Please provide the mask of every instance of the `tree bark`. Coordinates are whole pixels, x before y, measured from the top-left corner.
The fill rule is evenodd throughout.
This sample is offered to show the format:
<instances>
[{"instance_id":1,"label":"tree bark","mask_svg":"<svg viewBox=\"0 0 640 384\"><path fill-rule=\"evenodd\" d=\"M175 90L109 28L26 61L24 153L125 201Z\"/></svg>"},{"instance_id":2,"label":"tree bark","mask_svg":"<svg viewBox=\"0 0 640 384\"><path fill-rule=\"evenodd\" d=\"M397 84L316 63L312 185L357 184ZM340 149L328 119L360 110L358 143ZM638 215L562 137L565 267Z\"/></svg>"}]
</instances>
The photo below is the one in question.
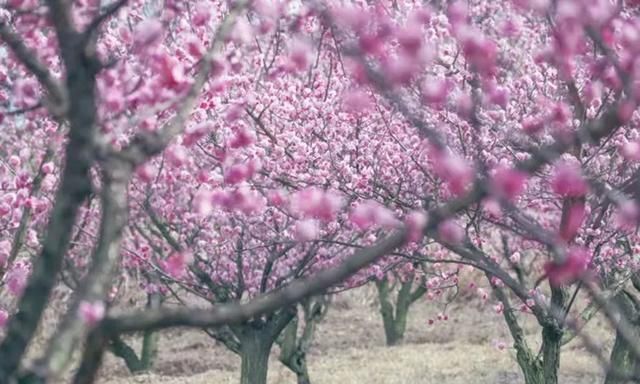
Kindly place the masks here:
<instances>
[{"instance_id":1,"label":"tree bark","mask_svg":"<svg viewBox=\"0 0 640 384\"><path fill-rule=\"evenodd\" d=\"M310 384L310 379L308 371L306 356L306 351L302 350L298 342L298 318L294 317L284 330L279 341L280 349L280 354L279 359L286 367L296 374L298 384Z\"/></svg>"},{"instance_id":2,"label":"tree bark","mask_svg":"<svg viewBox=\"0 0 640 384\"><path fill-rule=\"evenodd\" d=\"M542 333L543 340L542 345L543 358L542 363L544 382L546 384L558 384L558 374L560 359L560 351L562 335L562 331L557 329L555 326L544 326Z\"/></svg>"},{"instance_id":3,"label":"tree bark","mask_svg":"<svg viewBox=\"0 0 640 384\"><path fill-rule=\"evenodd\" d=\"M240 380L241 384L266 384L267 380L268 364L271 348L274 340L269 333L259 329L251 329L247 327L243 329L240 339L241 341L241 378Z\"/></svg>"},{"instance_id":4,"label":"tree bark","mask_svg":"<svg viewBox=\"0 0 640 384\"><path fill-rule=\"evenodd\" d=\"M625 378L639 374L640 368L637 360L634 355L631 347L623 336L616 332L615 342L610 357L610 369L607 373L605 380L605 384L625 384L633 382ZM640 310L628 292L623 290L618 293L614 299L624 315L634 327L635 334L640 336L638 325L638 318L640 315Z\"/></svg>"},{"instance_id":5,"label":"tree bark","mask_svg":"<svg viewBox=\"0 0 640 384\"><path fill-rule=\"evenodd\" d=\"M386 346L392 346L402 344L404 340L408 315L410 307L414 302L426 293L426 288L420 284L412 293L413 279L409 279L401 283L401 285L396 297L395 310L391 298L392 289L389 285L388 279L384 279L376 282L380 306L380 312L382 317L385 334Z\"/></svg>"},{"instance_id":6,"label":"tree bark","mask_svg":"<svg viewBox=\"0 0 640 384\"><path fill-rule=\"evenodd\" d=\"M559 319L551 318L545 323L541 324L543 326L542 337L542 364L545 384L558 384L558 373L560 361L560 351L564 332L558 320ZM552 310L565 310L566 302L567 301L566 292L562 287L555 287L551 286L551 298Z\"/></svg>"},{"instance_id":7,"label":"tree bark","mask_svg":"<svg viewBox=\"0 0 640 384\"><path fill-rule=\"evenodd\" d=\"M239 352L241 359L241 384L266 384L269 358L273 344L283 331L296 315L295 308L287 307L267 319L258 319L251 322L236 326L230 326L231 330L239 342Z\"/></svg>"},{"instance_id":8,"label":"tree bark","mask_svg":"<svg viewBox=\"0 0 640 384\"><path fill-rule=\"evenodd\" d=\"M138 373L148 371L152 368L157 352L158 332L151 330L147 330L143 332L142 348L141 346L140 356L136 353L134 349L118 336L112 337L109 344L109 348L114 355L123 359L128 370L132 373ZM161 302L161 297L157 294L149 294L148 299L147 308L155 308L159 306Z\"/></svg>"}]
</instances>

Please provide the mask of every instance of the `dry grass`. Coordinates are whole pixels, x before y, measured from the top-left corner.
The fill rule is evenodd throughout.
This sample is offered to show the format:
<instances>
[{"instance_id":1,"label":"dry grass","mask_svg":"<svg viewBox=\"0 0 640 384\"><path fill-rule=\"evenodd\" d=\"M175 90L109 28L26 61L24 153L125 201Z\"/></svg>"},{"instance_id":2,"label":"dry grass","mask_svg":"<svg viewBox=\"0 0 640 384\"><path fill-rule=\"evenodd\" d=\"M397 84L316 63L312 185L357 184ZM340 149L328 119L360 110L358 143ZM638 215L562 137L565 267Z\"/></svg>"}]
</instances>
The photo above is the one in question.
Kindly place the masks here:
<instances>
[{"instance_id":1,"label":"dry grass","mask_svg":"<svg viewBox=\"0 0 640 384\"><path fill-rule=\"evenodd\" d=\"M384 346L383 334L377 310L369 292L363 291L341 297L333 306L326 320L319 328L309 360L311 377L314 384L346 383L365 384L459 383L502 384L522 382L512 349L499 350L492 345L499 340L511 343L501 318L487 309L480 309L476 303L468 303L448 311L451 320L431 326L426 325L426 321L442 309L426 302L417 303L411 316L405 345L391 348ZM175 330L162 335L159 358L153 373L134 377L129 376L122 363L110 356L102 372L102 384L148 383L195 384L213 383L222 384L239 382L239 359L200 332ZM562 383L600 383L602 375L601 370L593 357L586 353L577 339L565 347L561 363ZM295 377L279 363L274 355L270 363L269 380L270 384L295 383ZM598 318L589 325L589 333L606 345L610 345L609 332ZM527 321L525 327L535 345L537 329L533 321Z\"/></svg>"}]
</instances>

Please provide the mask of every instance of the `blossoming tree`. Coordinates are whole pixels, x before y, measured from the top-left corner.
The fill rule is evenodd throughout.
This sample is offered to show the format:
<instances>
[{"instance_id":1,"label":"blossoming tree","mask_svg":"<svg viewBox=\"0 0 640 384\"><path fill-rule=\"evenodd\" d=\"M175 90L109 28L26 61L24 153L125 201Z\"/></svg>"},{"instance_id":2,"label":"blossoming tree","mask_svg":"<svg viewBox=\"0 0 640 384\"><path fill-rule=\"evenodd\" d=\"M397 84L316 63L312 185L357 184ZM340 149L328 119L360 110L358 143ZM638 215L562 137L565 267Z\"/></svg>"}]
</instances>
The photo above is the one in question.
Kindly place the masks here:
<instances>
[{"instance_id":1,"label":"blossoming tree","mask_svg":"<svg viewBox=\"0 0 640 384\"><path fill-rule=\"evenodd\" d=\"M391 271L422 279L425 272L413 265L426 265L438 274L431 287L456 284L460 264L485 272L507 324L527 383L556 383L563 334L574 325L569 285L576 283L573 298L582 288L612 321L631 361L640 357L633 328L607 295L619 297L636 270L637 172L627 164L640 158L635 126L638 23L634 4L595 0L586 5L572 0L418 4L411 1L337 2L205 1L195 4L172 1L11 1L0 8L2 130L0 224L0 265L3 278L0 324L5 329L0 349L0 381L44 382L60 376L70 364L72 353L84 342L84 353L75 382L92 382L106 347L122 333L176 326L208 328L242 355L242 383L265 383L270 347L293 318L295 303L334 288L348 288ZM23 357L60 278L74 290L69 307L40 358L26 366ZM123 314L109 308L118 294L116 276L138 276L148 294L172 295L186 304ZM524 340L513 298L522 302L520 311L534 314L542 329L542 357L534 356ZM623 378L634 372L614 366L610 374ZM195 309L187 304L192 297L208 304ZM550 299L538 287L549 285Z\"/></svg>"}]
</instances>

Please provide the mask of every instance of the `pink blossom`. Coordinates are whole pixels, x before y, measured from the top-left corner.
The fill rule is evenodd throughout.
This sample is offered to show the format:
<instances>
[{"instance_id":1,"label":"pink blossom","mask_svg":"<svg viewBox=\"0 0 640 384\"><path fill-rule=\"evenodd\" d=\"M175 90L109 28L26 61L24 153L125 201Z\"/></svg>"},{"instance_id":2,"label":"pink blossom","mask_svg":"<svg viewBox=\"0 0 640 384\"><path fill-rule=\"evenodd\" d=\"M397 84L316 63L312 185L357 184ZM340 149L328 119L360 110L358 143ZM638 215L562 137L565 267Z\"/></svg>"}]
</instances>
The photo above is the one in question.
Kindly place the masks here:
<instances>
[{"instance_id":1,"label":"pink blossom","mask_svg":"<svg viewBox=\"0 0 640 384\"><path fill-rule=\"evenodd\" d=\"M501 351L505 350L507 346L505 342L503 341L496 341L494 344L496 348L497 349Z\"/></svg>"},{"instance_id":2,"label":"pink blossom","mask_svg":"<svg viewBox=\"0 0 640 384\"><path fill-rule=\"evenodd\" d=\"M552 190L556 193L564 197L579 197L584 196L587 192L588 186L582 175L582 173L578 165L572 163L564 162L556 165L552 178L551 183Z\"/></svg>"},{"instance_id":3,"label":"pink blossom","mask_svg":"<svg viewBox=\"0 0 640 384\"><path fill-rule=\"evenodd\" d=\"M30 78L24 79L18 79L15 83L14 88L14 92L16 100L22 105L26 106L30 106L37 102L38 98L38 83L34 79Z\"/></svg>"},{"instance_id":4,"label":"pink blossom","mask_svg":"<svg viewBox=\"0 0 640 384\"><path fill-rule=\"evenodd\" d=\"M11 241L7 240L3 240L1 241L0 242L0 268L4 267L10 255L10 253L12 245Z\"/></svg>"},{"instance_id":5,"label":"pink blossom","mask_svg":"<svg viewBox=\"0 0 640 384\"><path fill-rule=\"evenodd\" d=\"M3 309L0 309L0 329L4 328L8 322L9 316L8 312Z\"/></svg>"},{"instance_id":6,"label":"pink blossom","mask_svg":"<svg viewBox=\"0 0 640 384\"><path fill-rule=\"evenodd\" d=\"M438 235L441 241L447 244L456 245L461 244L465 237L464 229L460 226L452 219L447 219L438 224Z\"/></svg>"},{"instance_id":7,"label":"pink blossom","mask_svg":"<svg viewBox=\"0 0 640 384\"><path fill-rule=\"evenodd\" d=\"M143 182L148 183L152 181L153 181L156 176L157 171L154 166L148 163L147 163L140 166L136 169L136 176L138 176Z\"/></svg>"},{"instance_id":8,"label":"pink blossom","mask_svg":"<svg viewBox=\"0 0 640 384\"><path fill-rule=\"evenodd\" d=\"M21 160L19 156L13 155L11 157L10 155L8 162L11 167L15 169L16 168L18 168L21 164Z\"/></svg>"},{"instance_id":9,"label":"pink blossom","mask_svg":"<svg viewBox=\"0 0 640 384\"><path fill-rule=\"evenodd\" d=\"M450 84L447 80L443 79L435 78L430 78L425 81L422 86L421 91L422 95L422 99L425 104L434 105L441 105L446 101L450 88Z\"/></svg>"},{"instance_id":10,"label":"pink blossom","mask_svg":"<svg viewBox=\"0 0 640 384\"><path fill-rule=\"evenodd\" d=\"M53 172L55 166L54 165L52 162L47 162L42 165L42 172L45 174L49 174Z\"/></svg>"},{"instance_id":11,"label":"pink blossom","mask_svg":"<svg viewBox=\"0 0 640 384\"><path fill-rule=\"evenodd\" d=\"M553 261L548 262L544 265L544 269L551 285L555 286L559 286L572 283L583 274L586 272L591 258L591 252L587 249L582 247L574 246L567 250L564 261L559 262Z\"/></svg>"},{"instance_id":12,"label":"pink blossom","mask_svg":"<svg viewBox=\"0 0 640 384\"><path fill-rule=\"evenodd\" d=\"M401 55L397 57L389 59L384 62L384 72L388 81L389 81L391 85L397 86L408 85L414 78L420 67L416 59L411 57L405 57Z\"/></svg>"},{"instance_id":13,"label":"pink blossom","mask_svg":"<svg viewBox=\"0 0 640 384\"><path fill-rule=\"evenodd\" d=\"M350 113L357 114L361 113L366 112L372 108L373 104L368 94L364 91L360 89L353 89L345 92L342 99L345 110Z\"/></svg>"},{"instance_id":14,"label":"pink blossom","mask_svg":"<svg viewBox=\"0 0 640 384\"><path fill-rule=\"evenodd\" d=\"M640 142L636 140L637 141L630 141L626 142L621 146L620 151L624 158L631 161L640 161Z\"/></svg>"},{"instance_id":15,"label":"pink blossom","mask_svg":"<svg viewBox=\"0 0 640 384\"><path fill-rule=\"evenodd\" d=\"M524 190L526 186L527 175L526 173L516 169L504 167L499 167L494 173L492 179L492 187L495 194L500 197L505 199L512 200L519 196Z\"/></svg>"},{"instance_id":16,"label":"pink blossom","mask_svg":"<svg viewBox=\"0 0 640 384\"><path fill-rule=\"evenodd\" d=\"M507 19L509 20L505 20L500 26L500 29L502 34L507 37L513 37L517 36L520 32L520 27L521 27L518 22L512 19Z\"/></svg>"},{"instance_id":17,"label":"pink blossom","mask_svg":"<svg viewBox=\"0 0 640 384\"><path fill-rule=\"evenodd\" d=\"M247 179L249 175L249 170L245 164L235 164L225 170L224 179L225 183L232 184L237 184Z\"/></svg>"},{"instance_id":18,"label":"pink blossom","mask_svg":"<svg viewBox=\"0 0 640 384\"><path fill-rule=\"evenodd\" d=\"M473 169L466 160L449 152L436 151L434 161L434 170L437 175L446 181L451 192L455 195L461 195L466 192L474 177Z\"/></svg>"},{"instance_id":19,"label":"pink blossom","mask_svg":"<svg viewBox=\"0 0 640 384\"><path fill-rule=\"evenodd\" d=\"M488 292L484 289L482 288L478 288L477 291L477 293L480 297L482 301L487 301L489 297L489 296Z\"/></svg>"},{"instance_id":20,"label":"pink blossom","mask_svg":"<svg viewBox=\"0 0 640 384\"><path fill-rule=\"evenodd\" d=\"M462 117L466 119L472 114L473 108L474 103L472 98L469 94L465 92L461 92L456 96L455 103L456 112Z\"/></svg>"},{"instance_id":21,"label":"pink blossom","mask_svg":"<svg viewBox=\"0 0 640 384\"><path fill-rule=\"evenodd\" d=\"M159 20L155 19L149 19L139 23L134 32L134 45L139 48L147 47L153 45L157 43L161 40L163 32L163 25Z\"/></svg>"},{"instance_id":22,"label":"pink blossom","mask_svg":"<svg viewBox=\"0 0 640 384\"><path fill-rule=\"evenodd\" d=\"M632 200L626 200L618 205L618 209L616 213L616 222L619 227L624 230L629 230L634 228L637 226L640 219L640 208L636 202Z\"/></svg>"},{"instance_id":23,"label":"pink blossom","mask_svg":"<svg viewBox=\"0 0 640 384\"><path fill-rule=\"evenodd\" d=\"M395 217L392 211L391 211L382 205L374 201L369 200L357 205L351 212L349 218L354 225L361 230L365 230L370 228L373 226L379 226L387 228L391 228L396 226L400 223Z\"/></svg>"},{"instance_id":24,"label":"pink blossom","mask_svg":"<svg viewBox=\"0 0 640 384\"><path fill-rule=\"evenodd\" d=\"M195 59L199 59L205 54L206 50L200 39L197 36L193 35L186 39L186 44L187 52ZM215 77L214 72L215 72L212 68L211 72L211 76Z\"/></svg>"},{"instance_id":25,"label":"pink blossom","mask_svg":"<svg viewBox=\"0 0 640 384\"><path fill-rule=\"evenodd\" d=\"M188 154L184 147L179 145L175 145L168 148L165 152L165 158L172 166L177 168L180 167L186 163L188 159Z\"/></svg>"},{"instance_id":26,"label":"pink blossom","mask_svg":"<svg viewBox=\"0 0 640 384\"><path fill-rule=\"evenodd\" d=\"M469 13L468 7L465 1L457 1L450 3L447 9L447 15L450 23L455 26L461 23L466 23L468 16L468 11Z\"/></svg>"},{"instance_id":27,"label":"pink blossom","mask_svg":"<svg viewBox=\"0 0 640 384\"><path fill-rule=\"evenodd\" d=\"M213 195L211 191L207 190L204 190L197 193L194 199L194 206L197 213L202 216L206 216L212 213L214 207L213 204Z\"/></svg>"},{"instance_id":28,"label":"pink blossom","mask_svg":"<svg viewBox=\"0 0 640 384\"><path fill-rule=\"evenodd\" d=\"M211 5L206 2L200 2L195 5L192 17L192 21L195 26L202 26L208 23L212 16L211 11Z\"/></svg>"},{"instance_id":29,"label":"pink blossom","mask_svg":"<svg viewBox=\"0 0 640 384\"><path fill-rule=\"evenodd\" d=\"M292 211L305 217L316 218L323 221L332 221L335 217L338 210L343 206L342 198L334 192L326 191L313 187L309 187L294 194L292 198Z\"/></svg>"},{"instance_id":30,"label":"pink blossom","mask_svg":"<svg viewBox=\"0 0 640 384\"><path fill-rule=\"evenodd\" d=\"M491 285L497 287L504 287L504 282L500 279L495 276L492 276L490 280Z\"/></svg>"},{"instance_id":31,"label":"pink blossom","mask_svg":"<svg viewBox=\"0 0 640 384\"><path fill-rule=\"evenodd\" d=\"M416 24L409 24L407 27L399 29L396 34L400 46L408 55L413 56L417 55L422 47L423 43L423 36L421 26Z\"/></svg>"},{"instance_id":32,"label":"pink blossom","mask_svg":"<svg viewBox=\"0 0 640 384\"><path fill-rule=\"evenodd\" d=\"M241 148L247 147L255 142L255 137L253 133L244 128L237 128L234 136L229 143L229 147L236 149Z\"/></svg>"},{"instance_id":33,"label":"pink blossom","mask_svg":"<svg viewBox=\"0 0 640 384\"><path fill-rule=\"evenodd\" d=\"M6 203L0 203L0 217L5 216L12 212L12 209L10 205Z\"/></svg>"},{"instance_id":34,"label":"pink blossom","mask_svg":"<svg viewBox=\"0 0 640 384\"><path fill-rule=\"evenodd\" d=\"M29 272L29 268L23 264L18 264L10 270L5 278L6 283L9 290L15 297L21 295L26 285Z\"/></svg>"},{"instance_id":35,"label":"pink blossom","mask_svg":"<svg viewBox=\"0 0 640 384\"><path fill-rule=\"evenodd\" d=\"M313 240L317 238L319 234L319 229L317 221L312 219L305 219L297 222L295 228L295 239L300 242L309 241Z\"/></svg>"},{"instance_id":36,"label":"pink blossom","mask_svg":"<svg viewBox=\"0 0 640 384\"><path fill-rule=\"evenodd\" d=\"M488 217L494 219L498 219L502 217L502 209L499 201L490 197L489 199L483 200L482 206Z\"/></svg>"},{"instance_id":37,"label":"pink blossom","mask_svg":"<svg viewBox=\"0 0 640 384\"><path fill-rule=\"evenodd\" d=\"M188 147L193 145L205 136L207 133L212 132L213 128L211 122L205 122L200 124L188 126L185 130L185 134L183 138L182 144Z\"/></svg>"},{"instance_id":38,"label":"pink blossom","mask_svg":"<svg viewBox=\"0 0 640 384\"><path fill-rule=\"evenodd\" d=\"M575 202L569 206L566 214L565 221L560 229L560 234L561 238L565 241L571 241L575 237L579 230L583 222L585 215L585 204L582 202Z\"/></svg>"},{"instance_id":39,"label":"pink blossom","mask_svg":"<svg viewBox=\"0 0 640 384\"><path fill-rule=\"evenodd\" d=\"M301 40L295 40L291 45L289 54L288 63L288 67L294 72L298 72L306 70L310 63L311 58L312 54L309 44Z\"/></svg>"},{"instance_id":40,"label":"pink blossom","mask_svg":"<svg viewBox=\"0 0 640 384\"><path fill-rule=\"evenodd\" d=\"M509 100L509 93L507 89L499 87L496 87L491 90L490 95L490 102L503 108L507 107Z\"/></svg>"},{"instance_id":41,"label":"pink blossom","mask_svg":"<svg viewBox=\"0 0 640 384\"><path fill-rule=\"evenodd\" d=\"M176 91L179 91L187 82L186 76L183 64L175 58L163 53L161 54L154 55L152 65L161 80L161 84L169 89Z\"/></svg>"},{"instance_id":42,"label":"pink blossom","mask_svg":"<svg viewBox=\"0 0 640 384\"><path fill-rule=\"evenodd\" d=\"M407 215L405 219L405 223L407 230L407 239L409 243L418 242L424 235L424 230L426 226L428 219L426 213L422 211L412 211Z\"/></svg>"},{"instance_id":43,"label":"pink blossom","mask_svg":"<svg viewBox=\"0 0 640 384\"><path fill-rule=\"evenodd\" d=\"M187 265L193 261L193 256L189 251L178 252L174 252L162 262L163 270L169 275L174 278L182 278L186 274L187 270Z\"/></svg>"},{"instance_id":44,"label":"pink blossom","mask_svg":"<svg viewBox=\"0 0 640 384\"><path fill-rule=\"evenodd\" d=\"M483 35L480 31L473 27L467 26L461 26L458 30L458 38L462 46L462 50L469 63L474 66L477 71L484 75L492 75L495 71L497 56L497 47L495 42Z\"/></svg>"},{"instance_id":45,"label":"pink blossom","mask_svg":"<svg viewBox=\"0 0 640 384\"><path fill-rule=\"evenodd\" d=\"M421 24L426 26L431 20L432 16L432 9L427 6L426 7L416 8L411 11L408 18L408 22L417 25Z\"/></svg>"},{"instance_id":46,"label":"pink blossom","mask_svg":"<svg viewBox=\"0 0 640 384\"><path fill-rule=\"evenodd\" d=\"M618 117L621 120L622 124L627 124L631 119L636 109L636 105L634 102L630 101L625 101L627 102L622 102L619 106L617 111Z\"/></svg>"},{"instance_id":47,"label":"pink blossom","mask_svg":"<svg viewBox=\"0 0 640 384\"><path fill-rule=\"evenodd\" d=\"M522 129L526 134L533 135L538 133L544 129L544 122L541 118L533 117L526 117L522 122Z\"/></svg>"},{"instance_id":48,"label":"pink blossom","mask_svg":"<svg viewBox=\"0 0 640 384\"><path fill-rule=\"evenodd\" d=\"M84 323L90 326L94 326L98 323L104 318L106 311L105 305L103 301L98 301L92 302L82 301L79 305L78 310L78 314Z\"/></svg>"},{"instance_id":49,"label":"pink blossom","mask_svg":"<svg viewBox=\"0 0 640 384\"><path fill-rule=\"evenodd\" d=\"M268 202L273 206L278 207L282 206L285 202L285 196L286 196L284 191L276 190L268 192Z\"/></svg>"}]
</instances>

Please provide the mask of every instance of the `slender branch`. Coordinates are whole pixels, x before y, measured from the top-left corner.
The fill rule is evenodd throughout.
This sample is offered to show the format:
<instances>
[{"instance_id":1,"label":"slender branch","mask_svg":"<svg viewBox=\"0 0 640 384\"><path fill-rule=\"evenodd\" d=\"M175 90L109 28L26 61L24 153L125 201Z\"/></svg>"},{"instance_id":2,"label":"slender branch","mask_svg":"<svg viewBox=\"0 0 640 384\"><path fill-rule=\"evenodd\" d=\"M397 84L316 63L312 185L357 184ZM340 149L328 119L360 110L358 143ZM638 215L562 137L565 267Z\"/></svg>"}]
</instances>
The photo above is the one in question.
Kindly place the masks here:
<instances>
[{"instance_id":1,"label":"slender branch","mask_svg":"<svg viewBox=\"0 0 640 384\"><path fill-rule=\"evenodd\" d=\"M4 22L0 22L0 37L11 49L14 54L27 69L30 72L35 76L48 93L50 106L49 109L54 116L59 117L63 115L66 111L68 100L65 90L58 80L54 77L46 66L37 58L36 54L27 47L16 33Z\"/></svg>"},{"instance_id":2,"label":"slender branch","mask_svg":"<svg viewBox=\"0 0 640 384\"><path fill-rule=\"evenodd\" d=\"M7 384L14 375L37 328L63 264L64 257L68 249L73 227L81 204L90 195L91 189L90 170L95 160L95 153L93 145L96 132L95 73L87 59L83 47L78 45L69 16L69 4L54 0L49 0L50 11L58 36L58 41L62 49L62 56L68 74L66 83L69 96L69 135L65 155L65 162L60 185L56 193L55 202L51 212L40 254L34 259L33 270L18 304L18 311L10 320L6 328L6 335L0 346L0 382Z\"/></svg>"},{"instance_id":3,"label":"slender branch","mask_svg":"<svg viewBox=\"0 0 640 384\"><path fill-rule=\"evenodd\" d=\"M273 312L280 308L291 305L306 297L322 293L328 287L352 275L365 266L369 264L403 244L406 236L404 231L399 231L370 248L360 250L337 266L320 272L310 278L296 280L283 288L255 299L246 304L232 303L215 306L211 309L168 308L135 312L130 314L106 318L102 325L107 333L112 334L130 332L145 329L157 329L175 326L212 327L223 325L241 323L255 317Z\"/></svg>"},{"instance_id":4,"label":"slender branch","mask_svg":"<svg viewBox=\"0 0 640 384\"><path fill-rule=\"evenodd\" d=\"M85 36L89 36L96 30L108 19L117 13L121 8L125 6L128 0L118 0L106 6L104 10L94 19L91 22L86 28L84 32Z\"/></svg>"},{"instance_id":5,"label":"slender branch","mask_svg":"<svg viewBox=\"0 0 640 384\"><path fill-rule=\"evenodd\" d=\"M113 273L120 259L120 246L128 218L127 185L133 171L127 163L116 163L106 164L103 177L104 181L102 193L102 210L107 213L102 215L99 239L91 258L92 264L79 289L73 302L56 332L49 343L45 354L35 364L31 371L27 373L33 383L59 378L69 363L73 352L80 342L82 334L87 330L88 326L78 314L79 307L82 302L102 301L108 290L112 281Z\"/></svg>"},{"instance_id":6,"label":"slender branch","mask_svg":"<svg viewBox=\"0 0 640 384\"><path fill-rule=\"evenodd\" d=\"M129 145L116 154L125 159L135 166L142 164L148 159L160 153L169 144L172 139L182 131L201 92L209 77L214 56L223 46L226 37L232 29L238 16L248 4L248 0L243 0L234 3L228 14L219 26L209 50L200 62L199 69L192 85L186 95L180 107L173 118L162 128L154 132L141 133L133 137Z\"/></svg>"}]
</instances>

